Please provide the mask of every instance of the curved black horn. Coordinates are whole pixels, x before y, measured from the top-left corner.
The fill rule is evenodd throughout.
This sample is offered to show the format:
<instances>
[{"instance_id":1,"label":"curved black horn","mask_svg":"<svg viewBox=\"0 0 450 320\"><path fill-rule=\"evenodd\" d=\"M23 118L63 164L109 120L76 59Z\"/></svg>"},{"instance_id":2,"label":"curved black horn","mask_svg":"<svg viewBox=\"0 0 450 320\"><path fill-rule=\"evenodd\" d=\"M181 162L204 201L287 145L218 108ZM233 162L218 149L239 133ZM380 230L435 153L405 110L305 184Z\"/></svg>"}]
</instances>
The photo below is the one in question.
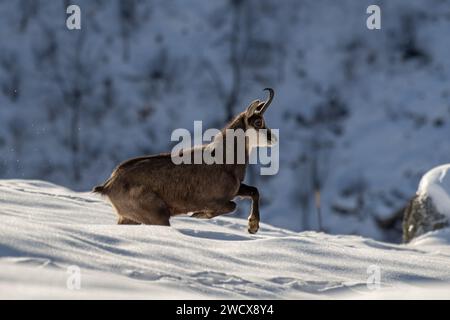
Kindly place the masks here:
<instances>
[{"instance_id":1,"label":"curved black horn","mask_svg":"<svg viewBox=\"0 0 450 320\"><path fill-rule=\"evenodd\" d=\"M267 100L266 101L258 112L259 114L263 114L270 105L274 97L274 90L271 88L265 88L264 91L269 91L269 96Z\"/></svg>"}]
</instances>

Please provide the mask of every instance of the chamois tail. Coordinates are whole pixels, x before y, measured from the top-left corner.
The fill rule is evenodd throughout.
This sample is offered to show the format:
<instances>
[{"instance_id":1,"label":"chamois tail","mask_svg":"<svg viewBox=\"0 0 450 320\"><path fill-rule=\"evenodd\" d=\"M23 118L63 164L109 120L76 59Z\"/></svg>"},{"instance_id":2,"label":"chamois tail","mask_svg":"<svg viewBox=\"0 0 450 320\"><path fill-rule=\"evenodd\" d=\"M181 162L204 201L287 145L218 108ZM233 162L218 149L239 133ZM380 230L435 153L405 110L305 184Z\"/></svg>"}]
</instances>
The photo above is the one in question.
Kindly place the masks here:
<instances>
[{"instance_id":1,"label":"chamois tail","mask_svg":"<svg viewBox=\"0 0 450 320\"><path fill-rule=\"evenodd\" d=\"M108 186L111 181L111 178L109 178L103 185L97 186L93 188L92 192L94 193L98 193L102 195L106 195L108 192Z\"/></svg>"}]
</instances>

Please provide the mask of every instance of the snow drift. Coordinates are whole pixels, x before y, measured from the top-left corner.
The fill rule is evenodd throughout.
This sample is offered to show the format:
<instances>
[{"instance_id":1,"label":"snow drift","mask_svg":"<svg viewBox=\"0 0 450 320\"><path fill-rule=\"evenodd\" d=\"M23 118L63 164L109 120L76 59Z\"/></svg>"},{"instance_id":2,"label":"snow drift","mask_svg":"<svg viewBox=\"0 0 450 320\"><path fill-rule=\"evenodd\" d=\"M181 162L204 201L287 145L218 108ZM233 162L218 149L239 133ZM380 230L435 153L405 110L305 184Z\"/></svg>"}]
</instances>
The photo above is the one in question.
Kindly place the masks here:
<instances>
[{"instance_id":1,"label":"snow drift","mask_svg":"<svg viewBox=\"0 0 450 320\"><path fill-rule=\"evenodd\" d=\"M393 245L357 236L335 236L313 232L298 233L277 228L263 223L258 234L252 236L246 232L246 220L229 217L220 217L209 221L183 217L172 219L172 227L140 226L120 226L115 224L116 219L110 206L97 196L87 193L78 193L41 181L0 180L0 298L85 298L89 299L122 298L128 299L221 298L384 298L421 298L425 297L450 298L450 231L447 229L425 235L406 245ZM68 287L68 266L79 266L81 273L79 290ZM379 270L380 290L373 290L367 283L374 268Z\"/></svg>"}]
</instances>

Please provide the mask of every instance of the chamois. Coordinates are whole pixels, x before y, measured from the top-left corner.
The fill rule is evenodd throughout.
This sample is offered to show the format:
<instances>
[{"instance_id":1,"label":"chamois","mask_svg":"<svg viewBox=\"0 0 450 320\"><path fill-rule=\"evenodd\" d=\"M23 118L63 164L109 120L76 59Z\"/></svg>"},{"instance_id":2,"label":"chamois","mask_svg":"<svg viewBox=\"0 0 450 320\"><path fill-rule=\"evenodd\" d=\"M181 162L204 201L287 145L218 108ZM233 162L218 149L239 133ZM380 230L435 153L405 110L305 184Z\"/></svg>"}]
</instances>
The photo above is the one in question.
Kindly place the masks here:
<instances>
[{"instance_id":1,"label":"chamois","mask_svg":"<svg viewBox=\"0 0 450 320\"><path fill-rule=\"evenodd\" d=\"M118 224L141 224L170 226L169 220L171 216L192 213L192 217L209 219L222 214L233 212L236 208L236 203L232 201L235 197L250 198L252 202L251 212L248 221L248 233L254 233L258 232L260 219L259 210L259 193L257 188L243 183L251 149L258 146L270 147L277 142L277 138L266 125L263 115L273 100L274 90L270 88L265 88L270 93L267 101L254 100L246 110L238 115L215 137L211 143L183 150L179 153L187 153L193 157L196 152L204 152L206 148L213 148L222 142L225 146L221 155L225 158L231 149L225 142L229 129L236 130L240 129L246 133L250 128L258 134L258 139L251 141L246 134L245 141L245 162L229 162L206 164L189 164L185 163L175 164L170 153L140 157L128 160L119 165L113 172L111 176L103 185L95 187L92 191L108 197L119 217ZM236 147L236 142L233 147L235 161L239 151Z\"/></svg>"}]
</instances>

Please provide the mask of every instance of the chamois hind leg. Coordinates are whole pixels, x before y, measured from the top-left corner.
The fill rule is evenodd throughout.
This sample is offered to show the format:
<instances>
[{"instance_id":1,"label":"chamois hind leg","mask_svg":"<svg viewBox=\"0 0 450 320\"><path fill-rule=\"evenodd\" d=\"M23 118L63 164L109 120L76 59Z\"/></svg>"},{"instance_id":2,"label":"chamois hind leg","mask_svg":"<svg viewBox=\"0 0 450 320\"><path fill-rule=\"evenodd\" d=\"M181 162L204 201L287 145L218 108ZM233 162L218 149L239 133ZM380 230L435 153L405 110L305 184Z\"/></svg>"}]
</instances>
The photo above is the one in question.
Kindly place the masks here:
<instances>
[{"instance_id":1,"label":"chamois hind leg","mask_svg":"<svg viewBox=\"0 0 450 320\"><path fill-rule=\"evenodd\" d=\"M192 217L203 219L210 219L220 215L232 212L236 209L236 203L232 201L227 201L225 202L220 202L214 203L208 206L207 205L207 209L198 212L194 212L191 216Z\"/></svg>"},{"instance_id":2,"label":"chamois hind leg","mask_svg":"<svg viewBox=\"0 0 450 320\"><path fill-rule=\"evenodd\" d=\"M137 222L128 218L122 217L124 216L119 216L118 220L118 224L121 225L138 225L141 224Z\"/></svg>"},{"instance_id":3,"label":"chamois hind leg","mask_svg":"<svg viewBox=\"0 0 450 320\"><path fill-rule=\"evenodd\" d=\"M134 221L134 224L161 225L169 226L170 213L164 201L152 192L147 192L141 188L134 188L130 192L108 195L119 216L118 224L130 224Z\"/></svg>"},{"instance_id":4,"label":"chamois hind leg","mask_svg":"<svg viewBox=\"0 0 450 320\"><path fill-rule=\"evenodd\" d=\"M119 206L120 204L115 197L109 196L108 197L109 199L118 216L117 224L122 225L136 225L141 224L127 217L128 216L122 207Z\"/></svg>"},{"instance_id":5,"label":"chamois hind leg","mask_svg":"<svg viewBox=\"0 0 450 320\"><path fill-rule=\"evenodd\" d=\"M141 192L138 196L131 200L132 205L133 209L131 218L136 221L148 225L157 225L170 226L170 212L165 202L158 196L152 192Z\"/></svg>"}]
</instances>

